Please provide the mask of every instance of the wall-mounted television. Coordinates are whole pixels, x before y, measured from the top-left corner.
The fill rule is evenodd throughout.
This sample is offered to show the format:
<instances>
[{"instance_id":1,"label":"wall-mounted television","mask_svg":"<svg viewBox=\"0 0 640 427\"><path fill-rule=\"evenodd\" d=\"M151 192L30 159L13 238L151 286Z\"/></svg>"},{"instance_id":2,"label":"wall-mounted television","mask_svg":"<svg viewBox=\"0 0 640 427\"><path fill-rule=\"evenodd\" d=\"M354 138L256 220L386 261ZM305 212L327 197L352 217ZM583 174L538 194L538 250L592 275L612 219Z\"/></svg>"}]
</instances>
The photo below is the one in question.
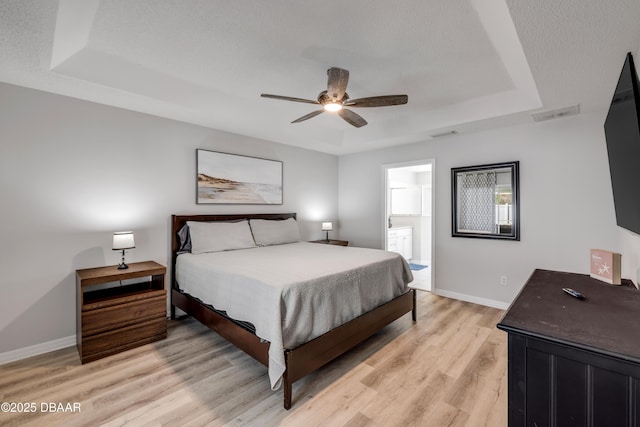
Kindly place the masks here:
<instances>
[{"instance_id":1,"label":"wall-mounted television","mask_svg":"<svg viewBox=\"0 0 640 427\"><path fill-rule=\"evenodd\" d=\"M634 63L632 54L628 53L617 84L604 126L616 216L617 225L640 235L640 94L638 77Z\"/></svg>"}]
</instances>

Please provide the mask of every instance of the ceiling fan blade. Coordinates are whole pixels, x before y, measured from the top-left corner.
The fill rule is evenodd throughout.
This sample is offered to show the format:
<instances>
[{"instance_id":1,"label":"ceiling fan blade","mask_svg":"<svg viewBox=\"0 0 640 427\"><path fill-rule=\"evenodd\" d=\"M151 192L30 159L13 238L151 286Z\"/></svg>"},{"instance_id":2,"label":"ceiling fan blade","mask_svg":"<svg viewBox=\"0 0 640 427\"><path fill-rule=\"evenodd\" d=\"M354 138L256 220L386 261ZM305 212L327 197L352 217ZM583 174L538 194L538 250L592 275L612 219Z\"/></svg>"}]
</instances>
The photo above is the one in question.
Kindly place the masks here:
<instances>
[{"instance_id":1,"label":"ceiling fan blade","mask_svg":"<svg viewBox=\"0 0 640 427\"><path fill-rule=\"evenodd\" d=\"M320 103L316 100L311 100L293 97L283 96L278 95L266 94L262 93L261 96L262 97L281 100L289 101L307 103L314 104L318 104Z\"/></svg>"},{"instance_id":2,"label":"ceiling fan blade","mask_svg":"<svg viewBox=\"0 0 640 427\"><path fill-rule=\"evenodd\" d=\"M344 103L345 106L354 107L374 107L389 106L406 104L408 101L408 95L388 95L386 96L377 96L364 98L354 99L350 99Z\"/></svg>"},{"instance_id":3,"label":"ceiling fan blade","mask_svg":"<svg viewBox=\"0 0 640 427\"><path fill-rule=\"evenodd\" d=\"M327 94L333 101L337 101L342 99L345 93L347 87L349 76L349 71L340 68L332 67L327 70L328 77L327 90Z\"/></svg>"},{"instance_id":4,"label":"ceiling fan blade","mask_svg":"<svg viewBox=\"0 0 640 427\"><path fill-rule=\"evenodd\" d=\"M312 112L297 119L291 122L292 123L298 123L307 120L316 116L324 112L324 111L322 108L321 110L317 110Z\"/></svg>"},{"instance_id":5,"label":"ceiling fan blade","mask_svg":"<svg viewBox=\"0 0 640 427\"><path fill-rule=\"evenodd\" d=\"M367 124L367 121L355 112L348 110L343 108L337 112L344 120L355 127L359 128Z\"/></svg>"}]
</instances>

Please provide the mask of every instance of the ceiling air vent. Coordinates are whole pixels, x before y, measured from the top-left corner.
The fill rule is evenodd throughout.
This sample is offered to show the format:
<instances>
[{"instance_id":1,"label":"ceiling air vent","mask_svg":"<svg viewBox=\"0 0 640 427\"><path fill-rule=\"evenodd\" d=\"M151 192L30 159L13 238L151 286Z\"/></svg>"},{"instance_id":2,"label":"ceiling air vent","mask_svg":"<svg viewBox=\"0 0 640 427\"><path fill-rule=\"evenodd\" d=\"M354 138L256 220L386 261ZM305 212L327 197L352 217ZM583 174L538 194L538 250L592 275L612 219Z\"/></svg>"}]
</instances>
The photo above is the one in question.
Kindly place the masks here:
<instances>
[{"instance_id":1,"label":"ceiling air vent","mask_svg":"<svg viewBox=\"0 0 640 427\"><path fill-rule=\"evenodd\" d=\"M577 104L572 106L560 108L558 109L545 111L534 113L531 115L534 121L537 122L543 121L565 117L567 116L579 114L581 105Z\"/></svg>"},{"instance_id":2,"label":"ceiling air vent","mask_svg":"<svg viewBox=\"0 0 640 427\"><path fill-rule=\"evenodd\" d=\"M435 138L436 138L453 135L457 134L459 133L455 130L449 130L451 131L447 131L434 134L431 134L430 137Z\"/></svg>"}]
</instances>

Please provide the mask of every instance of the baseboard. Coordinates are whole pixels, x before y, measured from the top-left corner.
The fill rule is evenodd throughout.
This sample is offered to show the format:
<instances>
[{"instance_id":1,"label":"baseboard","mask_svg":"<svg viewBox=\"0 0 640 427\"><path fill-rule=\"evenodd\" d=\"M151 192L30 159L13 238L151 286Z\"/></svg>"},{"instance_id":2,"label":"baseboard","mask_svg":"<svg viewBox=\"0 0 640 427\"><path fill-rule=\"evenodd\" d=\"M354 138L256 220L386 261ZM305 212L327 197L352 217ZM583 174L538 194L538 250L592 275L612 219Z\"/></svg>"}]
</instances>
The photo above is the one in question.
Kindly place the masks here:
<instances>
[{"instance_id":1,"label":"baseboard","mask_svg":"<svg viewBox=\"0 0 640 427\"><path fill-rule=\"evenodd\" d=\"M70 336L42 343L22 348L2 353L0 353L0 365L38 355L76 345L77 337L75 335Z\"/></svg>"},{"instance_id":2,"label":"baseboard","mask_svg":"<svg viewBox=\"0 0 640 427\"><path fill-rule=\"evenodd\" d=\"M503 302L474 296L455 292L438 289L434 289L433 292L437 295L445 297L459 300L473 303L486 306L503 310L506 310L510 304Z\"/></svg>"}]
</instances>

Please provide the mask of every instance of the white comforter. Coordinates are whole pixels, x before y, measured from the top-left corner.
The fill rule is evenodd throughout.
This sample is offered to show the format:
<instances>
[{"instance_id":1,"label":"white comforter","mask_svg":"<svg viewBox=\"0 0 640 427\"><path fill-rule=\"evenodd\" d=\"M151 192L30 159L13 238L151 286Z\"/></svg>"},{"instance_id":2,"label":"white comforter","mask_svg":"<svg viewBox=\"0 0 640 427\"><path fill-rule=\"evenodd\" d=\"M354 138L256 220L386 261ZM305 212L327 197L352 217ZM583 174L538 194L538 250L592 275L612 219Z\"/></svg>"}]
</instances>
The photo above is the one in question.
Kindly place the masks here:
<instances>
[{"instance_id":1,"label":"white comforter","mask_svg":"<svg viewBox=\"0 0 640 427\"><path fill-rule=\"evenodd\" d=\"M406 260L398 254L381 250L320 244L305 242L288 244L212 253L179 255L176 264L176 279L181 289L220 310L226 311L231 318L251 322L255 327L257 337L270 342L269 355L269 375L272 389L278 389L285 369L284 348L292 349L319 336L344 323L406 292L408 283L414 279Z\"/></svg>"}]
</instances>

